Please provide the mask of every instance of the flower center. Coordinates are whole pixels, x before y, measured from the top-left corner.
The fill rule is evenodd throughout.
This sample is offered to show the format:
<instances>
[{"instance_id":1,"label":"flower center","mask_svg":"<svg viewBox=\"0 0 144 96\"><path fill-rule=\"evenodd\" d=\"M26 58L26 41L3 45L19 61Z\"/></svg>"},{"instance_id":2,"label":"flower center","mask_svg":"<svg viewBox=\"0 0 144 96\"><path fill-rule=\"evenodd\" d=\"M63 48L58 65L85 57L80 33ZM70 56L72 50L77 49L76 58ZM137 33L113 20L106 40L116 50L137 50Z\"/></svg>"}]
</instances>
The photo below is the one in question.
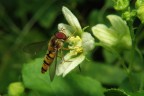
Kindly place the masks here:
<instances>
[{"instance_id":1,"label":"flower center","mask_svg":"<svg viewBox=\"0 0 144 96\"><path fill-rule=\"evenodd\" d=\"M72 36L71 38L70 36L68 40L69 44L68 48L70 49L70 53L74 55L76 55L83 52L82 41L80 37L78 36Z\"/></svg>"}]
</instances>

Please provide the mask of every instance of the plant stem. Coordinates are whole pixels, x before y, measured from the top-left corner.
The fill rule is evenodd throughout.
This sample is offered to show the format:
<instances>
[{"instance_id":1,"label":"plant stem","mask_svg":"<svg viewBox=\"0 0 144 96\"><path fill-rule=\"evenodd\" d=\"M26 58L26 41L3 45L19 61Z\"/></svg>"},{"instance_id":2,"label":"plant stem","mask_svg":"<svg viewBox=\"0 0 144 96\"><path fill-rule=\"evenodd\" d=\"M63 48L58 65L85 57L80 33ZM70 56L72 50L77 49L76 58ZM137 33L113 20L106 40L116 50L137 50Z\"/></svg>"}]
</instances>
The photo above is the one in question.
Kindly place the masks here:
<instances>
[{"instance_id":1,"label":"plant stem","mask_svg":"<svg viewBox=\"0 0 144 96\"><path fill-rule=\"evenodd\" d=\"M136 49L135 45L136 47L135 36L133 26L133 20L129 21L128 23L130 31L131 39L132 39L132 43L131 54L131 59L130 57L131 61L129 65L129 72L131 72L133 65L134 59L135 47Z\"/></svg>"},{"instance_id":2,"label":"plant stem","mask_svg":"<svg viewBox=\"0 0 144 96\"><path fill-rule=\"evenodd\" d=\"M143 64L144 63L143 56L140 50L137 45L136 50L138 52L139 56L140 56L141 62ZM143 79L144 77L143 76L141 76L141 80L140 80L140 87L139 87L139 91L142 91L143 89L144 84L143 81L144 79ZM136 32L136 34L139 34L141 31L143 27L143 24L140 24ZM139 40L136 40L139 41L143 37L139 38ZM142 34L141 36L143 36ZM143 33L142 33L143 34Z\"/></svg>"},{"instance_id":3,"label":"plant stem","mask_svg":"<svg viewBox=\"0 0 144 96\"><path fill-rule=\"evenodd\" d=\"M125 69L126 73L130 74L129 73L129 71L125 64L125 63L123 59L119 53L114 49L106 46L100 43L95 43L95 46L101 46L109 50L109 51L114 53L118 58L121 63L122 67Z\"/></svg>"},{"instance_id":4,"label":"plant stem","mask_svg":"<svg viewBox=\"0 0 144 96\"><path fill-rule=\"evenodd\" d=\"M139 91L143 91L144 84L143 80L144 82L144 76L142 74L141 78L140 83Z\"/></svg>"},{"instance_id":5,"label":"plant stem","mask_svg":"<svg viewBox=\"0 0 144 96\"><path fill-rule=\"evenodd\" d=\"M142 65L144 63L143 60L144 62L143 57L143 56L139 48L137 47L136 46L136 50L138 53L142 62ZM139 34L144 26L142 25L144 24L140 24L136 32L136 34ZM138 41L137 39L137 42L140 41L140 39L143 38L144 34L143 36L144 33L142 31L141 37L139 39Z\"/></svg>"}]
</instances>

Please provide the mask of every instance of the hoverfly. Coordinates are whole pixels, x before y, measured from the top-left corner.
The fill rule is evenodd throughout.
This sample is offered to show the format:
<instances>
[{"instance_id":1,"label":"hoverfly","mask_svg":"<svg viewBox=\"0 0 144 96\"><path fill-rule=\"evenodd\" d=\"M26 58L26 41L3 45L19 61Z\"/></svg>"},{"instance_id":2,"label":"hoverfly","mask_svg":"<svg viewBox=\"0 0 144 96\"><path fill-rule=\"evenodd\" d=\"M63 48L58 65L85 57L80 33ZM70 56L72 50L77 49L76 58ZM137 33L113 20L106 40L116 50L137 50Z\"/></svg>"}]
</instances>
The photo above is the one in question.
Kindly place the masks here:
<instances>
[{"instance_id":1,"label":"hoverfly","mask_svg":"<svg viewBox=\"0 0 144 96\"><path fill-rule=\"evenodd\" d=\"M44 73L49 69L49 73L51 81L53 80L55 74L56 64L55 65L54 64L52 69L52 65L51 65L55 58L55 62L57 62L57 55L59 50L63 47L63 43L67 40L67 36L62 32L58 32L53 36L52 36L48 44L48 53L45 55L43 65L41 69L41 72ZM50 70L49 68L50 66Z\"/></svg>"},{"instance_id":2,"label":"hoverfly","mask_svg":"<svg viewBox=\"0 0 144 96\"><path fill-rule=\"evenodd\" d=\"M64 42L68 39L68 38L64 32L62 31L65 29L63 29L53 35L49 41L48 44L47 52L45 56L44 57L43 64L41 69L41 73L45 73L48 69L49 70L50 80L53 81L56 71L56 66L58 54L59 50L62 50ZM38 45L37 43L33 43L32 47L33 46L34 48L36 44L37 47ZM52 64L53 63L55 64Z\"/></svg>"}]
</instances>

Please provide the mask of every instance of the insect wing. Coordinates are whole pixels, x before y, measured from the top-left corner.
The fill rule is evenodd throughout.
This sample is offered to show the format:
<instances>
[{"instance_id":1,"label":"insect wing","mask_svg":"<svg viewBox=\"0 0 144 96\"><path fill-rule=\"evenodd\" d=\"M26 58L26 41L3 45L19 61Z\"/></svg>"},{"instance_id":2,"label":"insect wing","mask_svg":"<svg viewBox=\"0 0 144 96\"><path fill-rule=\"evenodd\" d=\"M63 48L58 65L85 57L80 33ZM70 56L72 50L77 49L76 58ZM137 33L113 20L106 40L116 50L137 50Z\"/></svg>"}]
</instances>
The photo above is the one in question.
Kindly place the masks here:
<instances>
[{"instance_id":1,"label":"insect wing","mask_svg":"<svg viewBox=\"0 0 144 96\"><path fill-rule=\"evenodd\" d=\"M53 81L54 78L56 73L56 69L58 58L57 59L58 55L58 51L57 49L55 58L53 62L50 66L49 71L50 80Z\"/></svg>"},{"instance_id":2,"label":"insect wing","mask_svg":"<svg viewBox=\"0 0 144 96\"><path fill-rule=\"evenodd\" d=\"M47 41L39 41L41 42L37 42L29 44L25 46L24 45L23 51L32 55L36 55L41 53L45 54L45 53L47 49Z\"/></svg>"}]
</instances>

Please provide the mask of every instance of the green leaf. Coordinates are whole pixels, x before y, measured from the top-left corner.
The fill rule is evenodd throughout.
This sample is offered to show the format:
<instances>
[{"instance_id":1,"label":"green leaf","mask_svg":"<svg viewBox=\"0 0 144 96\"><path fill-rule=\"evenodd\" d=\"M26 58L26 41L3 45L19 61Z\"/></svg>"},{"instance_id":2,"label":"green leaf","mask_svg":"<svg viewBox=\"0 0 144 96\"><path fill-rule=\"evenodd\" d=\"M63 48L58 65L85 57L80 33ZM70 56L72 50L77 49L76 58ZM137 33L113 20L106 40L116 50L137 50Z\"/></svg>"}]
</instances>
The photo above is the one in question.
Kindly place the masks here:
<instances>
[{"instance_id":1,"label":"green leaf","mask_svg":"<svg viewBox=\"0 0 144 96\"><path fill-rule=\"evenodd\" d=\"M131 96L144 96L144 91L139 91L141 92L131 93Z\"/></svg>"},{"instance_id":2,"label":"green leaf","mask_svg":"<svg viewBox=\"0 0 144 96\"><path fill-rule=\"evenodd\" d=\"M45 93L47 92L41 92L34 90L31 91L25 95L23 96L49 96L47 95L51 96L55 96L56 95Z\"/></svg>"},{"instance_id":3,"label":"green leaf","mask_svg":"<svg viewBox=\"0 0 144 96\"><path fill-rule=\"evenodd\" d=\"M132 66L133 64L133 70L138 72L143 71L144 66L143 62L142 58L143 60L143 57L141 58L138 52L135 51L134 54L134 60L130 59L131 55L131 51L126 51L124 54L124 58L126 61L127 62L130 64L132 60L133 62Z\"/></svg>"},{"instance_id":4,"label":"green leaf","mask_svg":"<svg viewBox=\"0 0 144 96\"><path fill-rule=\"evenodd\" d=\"M121 84L124 79L125 77L126 79L126 75L125 71L120 68L116 66L104 63L100 63L92 61L86 61L86 59L82 65L81 63L81 67L83 71L84 69L83 74L86 75L90 76L96 79L104 84L113 85L117 85Z\"/></svg>"},{"instance_id":5,"label":"green leaf","mask_svg":"<svg viewBox=\"0 0 144 96\"><path fill-rule=\"evenodd\" d=\"M143 73L139 74L141 73L130 73L132 74L128 74L130 75L126 78L125 79L120 86L120 88L121 88L127 92L135 92L139 91L141 86L144 86L140 84L143 84L144 80L143 82L144 78L144 77Z\"/></svg>"},{"instance_id":6,"label":"green leaf","mask_svg":"<svg viewBox=\"0 0 144 96\"><path fill-rule=\"evenodd\" d=\"M77 91L77 96L104 96L103 92L104 90L101 85L100 82L99 82L96 80L89 77L84 76L76 74L70 74L72 75L68 75L66 79L70 80L68 81L71 82L71 86L75 88L77 90L76 93Z\"/></svg>"},{"instance_id":7,"label":"green leaf","mask_svg":"<svg viewBox=\"0 0 144 96\"><path fill-rule=\"evenodd\" d=\"M104 49L103 52L104 57L106 61L106 63L113 64L114 61L117 60L117 57L113 55L115 54L111 54L113 53L109 51Z\"/></svg>"},{"instance_id":8,"label":"green leaf","mask_svg":"<svg viewBox=\"0 0 144 96\"><path fill-rule=\"evenodd\" d=\"M74 94L78 95L76 94L91 96L104 96L103 93L103 89L100 83L96 80L92 79L92 78L79 75L75 74L71 74L67 76L66 77L66 78L57 77L52 81L54 82L50 82L50 79L47 73L42 75L40 70L42 65L43 59L44 58L39 58L35 60L29 63L24 65L23 68L22 72L23 80L25 87L32 90L30 93L30 96L32 96L34 94L39 96L39 94L45 94L41 96L48 96L46 95L53 96L57 96L55 95L62 96L74 96Z\"/></svg>"},{"instance_id":9,"label":"green leaf","mask_svg":"<svg viewBox=\"0 0 144 96\"><path fill-rule=\"evenodd\" d=\"M43 58L39 58L29 63L24 65L23 67L22 74L24 85L27 86L25 87L33 90L37 90L39 92L43 92L49 94L56 94L58 95L60 93L65 96L66 94L71 95L71 91L70 88L64 80L59 78L54 78L56 79L52 82L50 82L50 79L48 73L43 74L41 73L41 69L43 62Z\"/></svg>"},{"instance_id":10,"label":"green leaf","mask_svg":"<svg viewBox=\"0 0 144 96\"><path fill-rule=\"evenodd\" d=\"M106 91L105 90L105 94L104 92L105 96L131 96L127 94L123 91L119 89L110 89Z\"/></svg>"}]
</instances>

